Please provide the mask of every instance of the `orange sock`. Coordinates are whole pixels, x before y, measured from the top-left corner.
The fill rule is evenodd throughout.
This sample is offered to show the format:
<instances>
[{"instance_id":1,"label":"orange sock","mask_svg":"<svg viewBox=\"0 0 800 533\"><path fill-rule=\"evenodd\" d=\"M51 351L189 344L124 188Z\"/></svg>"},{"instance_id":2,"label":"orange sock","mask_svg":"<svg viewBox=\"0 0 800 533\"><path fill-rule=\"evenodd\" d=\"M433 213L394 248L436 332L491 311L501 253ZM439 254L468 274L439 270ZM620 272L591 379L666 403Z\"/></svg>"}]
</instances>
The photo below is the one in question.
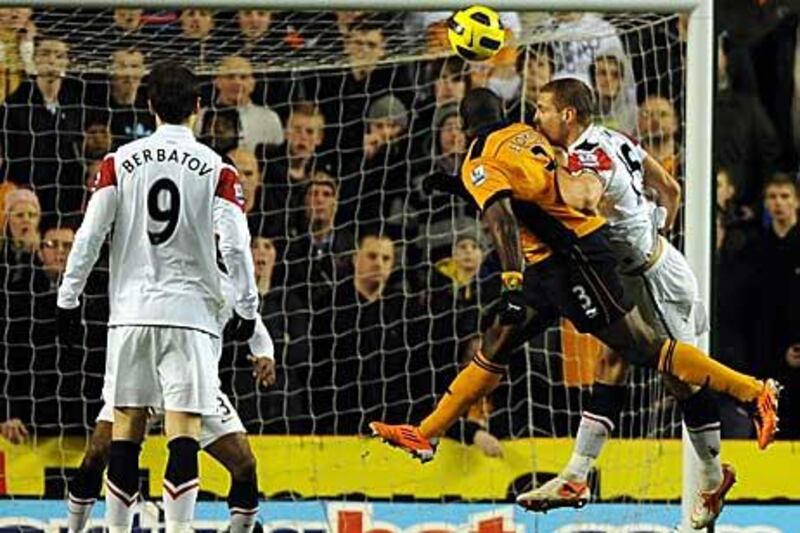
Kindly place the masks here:
<instances>
[{"instance_id":1,"label":"orange sock","mask_svg":"<svg viewBox=\"0 0 800 533\"><path fill-rule=\"evenodd\" d=\"M676 377L687 384L702 386L708 385L713 390L725 393L743 402L750 402L755 400L763 389L765 383L755 378L736 371L714 360L699 349L691 345L675 340L667 340L661 348L658 367L659 371Z\"/></svg>"},{"instance_id":2,"label":"orange sock","mask_svg":"<svg viewBox=\"0 0 800 533\"><path fill-rule=\"evenodd\" d=\"M439 437L478 400L490 393L498 384L506 369L504 365L499 365L488 360L479 352L471 362L459 373L450 385L447 392L441 399L432 413L421 422L419 429L421 434L428 438Z\"/></svg>"}]
</instances>

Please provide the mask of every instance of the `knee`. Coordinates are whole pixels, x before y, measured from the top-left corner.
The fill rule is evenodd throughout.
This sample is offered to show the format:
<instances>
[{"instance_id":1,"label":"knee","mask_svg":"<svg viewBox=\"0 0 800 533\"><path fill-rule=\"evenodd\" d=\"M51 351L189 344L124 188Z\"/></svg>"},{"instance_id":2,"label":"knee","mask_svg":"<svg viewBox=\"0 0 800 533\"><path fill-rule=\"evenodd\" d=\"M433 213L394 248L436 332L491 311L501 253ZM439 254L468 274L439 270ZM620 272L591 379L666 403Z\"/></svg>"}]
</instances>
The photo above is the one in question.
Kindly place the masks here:
<instances>
[{"instance_id":1,"label":"knee","mask_svg":"<svg viewBox=\"0 0 800 533\"><path fill-rule=\"evenodd\" d=\"M659 334L639 317L631 321L629 328L629 334L628 341L624 349L620 350L620 355L630 363L657 369L661 349L667 338Z\"/></svg>"},{"instance_id":2,"label":"knee","mask_svg":"<svg viewBox=\"0 0 800 533\"><path fill-rule=\"evenodd\" d=\"M242 454L241 459L237 460L234 464L230 465L230 472L233 479L237 481L244 482L256 479L257 465L256 459L252 452Z\"/></svg>"},{"instance_id":3,"label":"knee","mask_svg":"<svg viewBox=\"0 0 800 533\"><path fill-rule=\"evenodd\" d=\"M90 470L101 470L105 469L108 463L110 448L110 441L104 441L92 440L87 449L83 461L83 465Z\"/></svg>"}]
</instances>

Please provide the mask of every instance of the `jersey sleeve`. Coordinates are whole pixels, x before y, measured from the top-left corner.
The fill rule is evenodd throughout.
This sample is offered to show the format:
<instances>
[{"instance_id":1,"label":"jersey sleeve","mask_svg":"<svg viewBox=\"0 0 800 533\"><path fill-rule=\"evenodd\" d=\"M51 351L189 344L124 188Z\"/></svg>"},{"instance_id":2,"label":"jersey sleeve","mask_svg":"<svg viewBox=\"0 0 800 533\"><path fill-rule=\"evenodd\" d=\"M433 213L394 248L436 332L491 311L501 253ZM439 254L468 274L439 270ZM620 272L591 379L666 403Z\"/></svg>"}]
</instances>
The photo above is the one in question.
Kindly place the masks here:
<instances>
[{"instance_id":1,"label":"jersey sleeve","mask_svg":"<svg viewBox=\"0 0 800 533\"><path fill-rule=\"evenodd\" d=\"M504 196L510 196L512 191L509 173L500 165L486 158L480 157L467 162L462 169L462 181L469 195L482 211L493 201Z\"/></svg>"},{"instance_id":2,"label":"jersey sleeve","mask_svg":"<svg viewBox=\"0 0 800 533\"><path fill-rule=\"evenodd\" d=\"M254 266L250 248L250 236L243 208L243 198L240 203L233 194L239 194L230 187L235 185L241 189L236 172L228 165L223 164L220 170L213 209L215 233L219 236L219 251L235 291L234 308L239 315L247 319L256 319L258 306L258 294L255 279Z\"/></svg>"},{"instance_id":3,"label":"jersey sleeve","mask_svg":"<svg viewBox=\"0 0 800 533\"><path fill-rule=\"evenodd\" d=\"M106 236L110 230L116 216L117 198L116 178L113 155L109 155L103 161L93 186L94 191L87 206L85 217L75 236L74 242L67 260L66 268L58 292L57 306L63 309L73 309L79 305L79 296L83 291L88 277L97 259Z\"/></svg>"},{"instance_id":4,"label":"jersey sleeve","mask_svg":"<svg viewBox=\"0 0 800 533\"><path fill-rule=\"evenodd\" d=\"M252 355L258 358L265 358L274 360L274 343L262 319L257 317L254 333L249 341L249 345Z\"/></svg>"},{"instance_id":5,"label":"jersey sleeve","mask_svg":"<svg viewBox=\"0 0 800 533\"><path fill-rule=\"evenodd\" d=\"M614 161L611 155L601 146L589 151L573 151L568 154L567 170L572 174L576 174L589 171L596 175L601 181L604 187L607 188L614 174Z\"/></svg>"},{"instance_id":6,"label":"jersey sleeve","mask_svg":"<svg viewBox=\"0 0 800 533\"><path fill-rule=\"evenodd\" d=\"M245 206L245 201L243 189L239 179L238 173L234 167L228 164L223 163L220 172L215 193L217 197L238 206L241 211L244 212Z\"/></svg>"}]
</instances>

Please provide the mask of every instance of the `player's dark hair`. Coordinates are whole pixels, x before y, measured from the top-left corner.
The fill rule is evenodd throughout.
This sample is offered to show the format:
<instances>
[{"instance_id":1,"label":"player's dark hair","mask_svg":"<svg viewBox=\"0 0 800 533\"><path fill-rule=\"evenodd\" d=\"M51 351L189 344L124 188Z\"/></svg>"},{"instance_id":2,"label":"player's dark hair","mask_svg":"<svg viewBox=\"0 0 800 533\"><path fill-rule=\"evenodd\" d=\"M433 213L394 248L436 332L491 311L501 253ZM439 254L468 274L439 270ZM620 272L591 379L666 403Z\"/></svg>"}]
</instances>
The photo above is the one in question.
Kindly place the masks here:
<instances>
[{"instance_id":1,"label":"player's dark hair","mask_svg":"<svg viewBox=\"0 0 800 533\"><path fill-rule=\"evenodd\" d=\"M462 100L459 108L459 112L463 122L464 133L469 137L474 136L477 130L485 126L500 122L504 119L504 109L502 99L495 93L489 89L485 88L477 88L469 91Z\"/></svg>"},{"instance_id":2,"label":"player's dark hair","mask_svg":"<svg viewBox=\"0 0 800 533\"><path fill-rule=\"evenodd\" d=\"M176 61L166 60L154 65L148 78L148 96L152 108L161 121L171 124L182 124L195 112L198 95L195 77L191 70Z\"/></svg>"},{"instance_id":3,"label":"player's dark hair","mask_svg":"<svg viewBox=\"0 0 800 533\"><path fill-rule=\"evenodd\" d=\"M578 122L582 124L588 124L591 120L594 108L594 96L592 90L583 82L577 79L571 78L563 78L550 81L541 88L540 92L552 94L555 106L559 111L568 107L574 107Z\"/></svg>"},{"instance_id":4,"label":"player's dark hair","mask_svg":"<svg viewBox=\"0 0 800 533\"><path fill-rule=\"evenodd\" d=\"M764 193L771 187L788 187L792 188L796 196L800 196L800 188L797 180L787 173L776 172L767 180L764 186Z\"/></svg>"}]
</instances>

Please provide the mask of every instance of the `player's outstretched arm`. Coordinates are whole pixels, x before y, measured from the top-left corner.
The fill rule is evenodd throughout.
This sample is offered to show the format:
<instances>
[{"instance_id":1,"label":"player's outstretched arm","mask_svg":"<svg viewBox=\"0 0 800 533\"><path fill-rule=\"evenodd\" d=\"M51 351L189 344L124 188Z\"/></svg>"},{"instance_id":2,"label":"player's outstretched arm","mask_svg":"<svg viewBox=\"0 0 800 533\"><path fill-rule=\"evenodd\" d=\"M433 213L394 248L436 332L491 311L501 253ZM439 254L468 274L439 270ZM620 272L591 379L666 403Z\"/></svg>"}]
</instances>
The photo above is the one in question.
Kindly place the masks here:
<instances>
[{"instance_id":1,"label":"player's outstretched arm","mask_svg":"<svg viewBox=\"0 0 800 533\"><path fill-rule=\"evenodd\" d=\"M681 190L680 185L676 179L653 157L648 155L644 160L644 183L646 187L654 189L658 194L658 204L664 207L667 211L665 227L668 230L672 228L677 216L681 200Z\"/></svg>"},{"instance_id":2,"label":"player's outstretched arm","mask_svg":"<svg viewBox=\"0 0 800 533\"><path fill-rule=\"evenodd\" d=\"M104 241L114 222L117 204L117 189L113 155L108 155L104 160L94 184L94 191L89 201L83 221L75 236L73 245L68 257L66 267L58 293L57 306L62 309L76 309L79 304L79 296L83 291L88 277L98 257Z\"/></svg>"}]
</instances>

